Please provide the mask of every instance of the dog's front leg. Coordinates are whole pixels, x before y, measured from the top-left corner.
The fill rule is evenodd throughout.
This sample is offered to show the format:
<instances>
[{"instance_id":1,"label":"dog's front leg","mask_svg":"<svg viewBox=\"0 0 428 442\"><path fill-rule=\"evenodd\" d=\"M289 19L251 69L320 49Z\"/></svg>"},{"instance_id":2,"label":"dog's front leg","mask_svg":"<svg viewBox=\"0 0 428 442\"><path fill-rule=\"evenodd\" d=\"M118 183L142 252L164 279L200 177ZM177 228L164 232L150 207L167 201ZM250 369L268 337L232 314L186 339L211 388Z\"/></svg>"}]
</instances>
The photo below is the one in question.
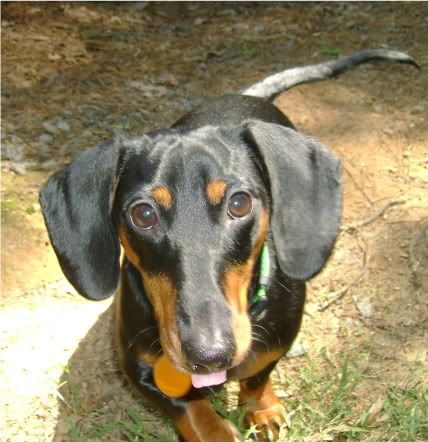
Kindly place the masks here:
<instances>
[{"instance_id":1,"label":"dog's front leg","mask_svg":"<svg viewBox=\"0 0 428 442\"><path fill-rule=\"evenodd\" d=\"M184 411L180 416L176 416L173 420L180 436L180 440L184 442L237 442L242 440L236 428L229 422L223 419L215 412L206 398L192 400L186 401L184 405Z\"/></svg>"},{"instance_id":2,"label":"dog's front leg","mask_svg":"<svg viewBox=\"0 0 428 442\"><path fill-rule=\"evenodd\" d=\"M270 372L276 364L275 361L259 373L249 378L240 381L239 403L248 409L243 422L249 427L256 427L257 432L255 435L256 440L266 441L267 440L272 441L277 440L281 426L286 422L286 411L284 406L276 396L270 378Z\"/></svg>"},{"instance_id":3,"label":"dog's front leg","mask_svg":"<svg viewBox=\"0 0 428 442\"><path fill-rule=\"evenodd\" d=\"M155 405L169 417L173 422L178 433L181 442L237 442L242 440L236 428L229 422L221 418L214 410L210 404L208 399L200 392L194 388L185 396L181 398L174 398L167 396L158 389L153 380L152 368L141 361L125 364L124 370L131 382L142 394L146 398Z\"/></svg>"}]
</instances>

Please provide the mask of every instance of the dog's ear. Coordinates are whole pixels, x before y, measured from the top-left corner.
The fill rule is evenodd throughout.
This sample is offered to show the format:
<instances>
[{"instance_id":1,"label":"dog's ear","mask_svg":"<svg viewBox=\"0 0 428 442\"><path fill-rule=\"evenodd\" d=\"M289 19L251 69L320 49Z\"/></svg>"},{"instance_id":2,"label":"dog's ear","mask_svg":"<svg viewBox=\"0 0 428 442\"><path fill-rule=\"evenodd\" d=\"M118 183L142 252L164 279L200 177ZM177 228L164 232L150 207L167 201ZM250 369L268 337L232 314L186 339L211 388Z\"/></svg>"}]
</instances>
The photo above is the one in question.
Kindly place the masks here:
<instances>
[{"instance_id":1,"label":"dog's ear","mask_svg":"<svg viewBox=\"0 0 428 442\"><path fill-rule=\"evenodd\" d=\"M111 212L116 185L119 148L116 144L105 144L85 151L77 156L75 160L50 178L40 192L40 203L50 239L64 274L80 294L89 299L96 300L104 299L113 294L118 286L120 246L112 219Z\"/></svg>"},{"instance_id":2,"label":"dog's ear","mask_svg":"<svg viewBox=\"0 0 428 442\"><path fill-rule=\"evenodd\" d=\"M271 199L271 229L280 266L289 277L300 280L307 280L320 271L331 252L338 233L341 209L341 169L339 160L324 146L313 139L287 127L259 121L251 121L246 124L244 135L245 141L253 146L262 162L270 189Z\"/></svg>"}]
</instances>

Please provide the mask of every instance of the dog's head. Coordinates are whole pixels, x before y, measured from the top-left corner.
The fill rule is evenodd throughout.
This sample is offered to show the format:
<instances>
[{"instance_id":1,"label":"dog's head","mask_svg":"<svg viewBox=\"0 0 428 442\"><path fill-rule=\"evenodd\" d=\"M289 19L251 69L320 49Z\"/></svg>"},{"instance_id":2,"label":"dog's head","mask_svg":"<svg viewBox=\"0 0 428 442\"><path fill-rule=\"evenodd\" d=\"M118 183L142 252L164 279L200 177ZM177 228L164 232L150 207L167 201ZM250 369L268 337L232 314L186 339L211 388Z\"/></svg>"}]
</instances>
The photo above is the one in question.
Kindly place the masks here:
<instances>
[{"instance_id":1,"label":"dog's head","mask_svg":"<svg viewBox=\"0 0 428 442\"><path fill-rule=\"evenodd\" d=\"M277 264L284 273L293 279L306 280L320 270L331 252L338 230L341 200L339 162L327 149L312 139L284 126L253 120L241 126L209 127L183 132L178 129L163 130L131 140L121 140L85 151L61 171L51 178L41 192L41 204L51 241L65 275L82 295L91 299L103 299L113 294L118 285L120 243L128 259L139 272L158 323L162 346L172 361L181 368L198 371L216 371L231 367L242 361L250 348L251 332L247 298L255 264L266 237L271 237Z\"/></svg>"}]
</instances>

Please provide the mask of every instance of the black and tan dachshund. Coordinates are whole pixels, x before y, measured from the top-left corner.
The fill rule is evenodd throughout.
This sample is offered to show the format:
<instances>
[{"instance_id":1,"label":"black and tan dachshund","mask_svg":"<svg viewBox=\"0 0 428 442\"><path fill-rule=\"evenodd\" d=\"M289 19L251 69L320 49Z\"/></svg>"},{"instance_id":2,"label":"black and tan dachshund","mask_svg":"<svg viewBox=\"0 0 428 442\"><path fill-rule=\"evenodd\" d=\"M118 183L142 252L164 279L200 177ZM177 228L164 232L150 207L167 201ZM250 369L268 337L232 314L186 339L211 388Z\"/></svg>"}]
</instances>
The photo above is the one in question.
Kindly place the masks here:
<instances>
[{"instance_id":1,"label":"black and tan dachshund","mask_svg":"<svg viewBox=\"0 0 428 442\"><path fill-rule=\"evenodd\" d=\"M214 99L184 116L169 129L162 129L131 139L122 138L84 151L70 164L50 178L42 190L40 200L50 239L65 275L82 296L99 301L116 292L120 280L116 301L116 327L120 364L132 384L171 418L182 442L225 442L242 440L234 426L216 414L208 400L209 387L233 378L240 381L239 402L247 407L245 422L258 428L257 438L273 440L284 422L284 407L276 397L270 381L270 373L279 359L285 355L299 331L305 299L305 282L319 272L331 253L339 227L341 208L341 170L339 160L325 147L313 139L296 131L290 121L271 102L273 97L295 85L332 77L361 63L377 60L416 64L407 54L377 48L316 65L285 70L258 83L239 94ZM166 374L155 375L160 360L167 364ZM121 245L125 253L120 267Z\"/></svg>"}]
</instances>

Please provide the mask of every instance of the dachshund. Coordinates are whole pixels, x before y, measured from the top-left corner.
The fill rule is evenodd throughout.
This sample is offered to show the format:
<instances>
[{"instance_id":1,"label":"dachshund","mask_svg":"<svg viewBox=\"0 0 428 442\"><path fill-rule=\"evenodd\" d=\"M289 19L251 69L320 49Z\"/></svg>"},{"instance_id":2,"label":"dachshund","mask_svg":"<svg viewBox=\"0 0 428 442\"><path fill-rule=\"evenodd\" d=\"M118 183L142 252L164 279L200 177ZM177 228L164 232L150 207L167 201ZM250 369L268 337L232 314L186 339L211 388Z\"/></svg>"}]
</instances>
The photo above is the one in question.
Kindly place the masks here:
<instances>
[{"instance_id":1,"label":"dachshund","mask_svg":"<svg viewBox=\"0 0 428 442\"><path fill-rule=\"evenodd\" d=\"M82 152L69 164L50 178L40 192L40 203L51 242L65 276L82 296L92 300L103 300L115 293L116 331L119 363L130 382L172 420L181 442L229 442L242 440L238 430L214 411L209 402L209 390L231 379L240 380L239 403L246 406L245 425L256 427L258 440L275 440L286 420L284 406L276 396L270 378L271 371L289 349L299 330L305 301L305 283L322 269L332 251L339 228L341 212L341 170L339 158L316 140L297 131L289 120L272 102L274 97L293 86L334 77L360 64L378 60L418 65L408 54L386 49L371 49L318 64L288 69L268 77L237 94L212 99L184 116L169 128L162 128L134 138L122 137Z\"/></svg>"}]
</instances>

